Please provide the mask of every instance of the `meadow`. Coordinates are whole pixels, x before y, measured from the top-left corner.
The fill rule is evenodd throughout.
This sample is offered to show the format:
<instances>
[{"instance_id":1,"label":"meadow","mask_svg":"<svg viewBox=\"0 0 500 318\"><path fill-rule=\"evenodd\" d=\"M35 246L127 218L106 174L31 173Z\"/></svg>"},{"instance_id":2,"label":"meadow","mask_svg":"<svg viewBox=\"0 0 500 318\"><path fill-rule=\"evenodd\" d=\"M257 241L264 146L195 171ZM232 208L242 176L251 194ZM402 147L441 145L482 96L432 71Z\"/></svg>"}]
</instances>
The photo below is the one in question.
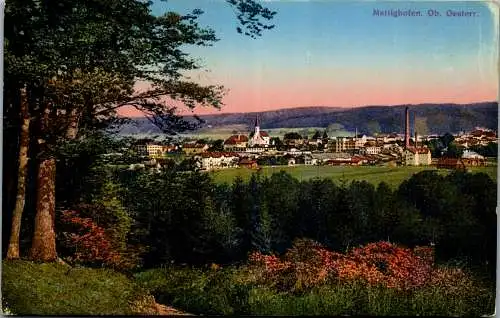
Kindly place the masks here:
<instances>
[{"instance_id":1,"label":"meadow","mask_svg":"<svg viewBox=\"0 0 500 318\"><path fill-rule=\"evenodd\" d=\"M358 180L364 180L375 185L383 181L390 185L393 188L397 188L401 182L408 179L414 174L426 170L435 170L447 175L452 170L442 169L438 169L434 167L410 167L404 166L396 167L374 166L314 166L298 165L291 167L287 166L261 167L260 172L262 176L270 177L274 173L284 171L290 174L294 177L300 180L306 180L314 178L328 178L338 182ZM232 168L221 170L211 171L210 173L216 183L232 183L235 178L239 176L244 180L248 180L257 170L242 168ZM497 180L497 166L489 166L487 167L478 167L470 169L475 173L480 172L484 172L495 181Z\"/></svg>"}]
</instances>

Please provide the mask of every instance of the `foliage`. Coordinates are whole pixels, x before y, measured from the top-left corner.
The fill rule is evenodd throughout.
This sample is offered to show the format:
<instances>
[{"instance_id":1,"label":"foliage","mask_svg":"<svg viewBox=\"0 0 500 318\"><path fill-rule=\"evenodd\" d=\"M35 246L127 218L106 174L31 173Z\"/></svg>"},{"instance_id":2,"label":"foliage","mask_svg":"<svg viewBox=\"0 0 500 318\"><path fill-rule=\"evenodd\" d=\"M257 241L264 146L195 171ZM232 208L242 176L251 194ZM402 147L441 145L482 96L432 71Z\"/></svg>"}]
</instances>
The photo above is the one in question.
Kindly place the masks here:
<instances>
[{"instance_id":1,"label":"foliage","mask_svg":"<svg viewBox=\"0 0 500 318\"><path fill-rule=\"evenodd\" d=\"M494 157L494 158L498 157L498 143L491 142L486 145L487 146L474 145L476 146L471 146L470 149L485 157Z\"/></svg>"},{"instance_id":2,"label":"foliage","mask_svg":"<svg viewBox=\"0 0 500 318\"><path fill-rule=\"evenodd\" d=\"M285 134L283 139L286 141L287 140L294 140L303 139L301 135L296 132L290 132Z\"/></svg>"},{"instance_id":3,"label":"foliage","mask_svg":"<svg viewBox=\"0 0 500 318\"><path fill-rule=\"evenodd\" d=\"M210 147L209 149L208 147L208 151L213 152L220 152L224 151L224 140L220 139L216 140L215 140Z\"/></svg>"},{"instance_id":4,"label":"foliage","mask_svg":"<svg viewBox=\"0 0 500 318\"><path fill-rule=\"evenodd\" d=\"M282 254L296 238L310 238L335 251L344 251L355 246L375 241L387 240L409 246L436 244L436 258L440 262L456 258L467 260L471 265L488 263L494 269L496 244L495 205L496 184L487 175L470 173L443 175L433 171L424 171L414 175L394 191L383 182L377 188L363 180L338 184L327 179L298 180L283 171L266 177L256 174L247 182L237 177L232 185L214 184L209 174L180 171L173 169L156 174L137 171L117 171L122 203L133 220L130 235L130 244L146 246L148 250L143 256L144 265L149 268L169 263L208 264L212 262L226 264L243 261L251 251L259 250L265 254L270 252Z\"/></svg>"},{"instance_id":5,"label":"foliage","mask_svg":"<svg viewBox=\"0 0 500 318\"><path fill-rule=\"evenodd\" d=\"M69 256L69 261L100 265L102 264L113 265L119 262L119 256L113 248L109 237L103 228L95 224L91 218L83 218L79 216L78 212L74 211L63 211L61 218L62 224L72 228L70 230L62 232L61 242L65 248L71 250L71 256Z\"/></svg>"},{"instance_id":6,"label":"foliage","mask_svg":"<svg viewBox=\"0 0 500 318\"><path fill-rule=\"evenodd\" d=\"M54 263L50 264L40 264L24 261L3 261L2 266L2 295L14 313L21 315L62 315L66 316L79 315L132 315L134 311L130 304L144 296L146 292L123 275L108 269L73 268L68 266Z\"/></svg>"},{"instance_id":7,"label":"foliage","mask_svg":"<svg viewBox=\"0 0 500 318\"><path fill-rule=\"evenodd\" d=\"M461 158L463 153L463 147L462 147L458 145L454 142L450 142L445 153L446 157L455 158Z\"/></svg>"},{"instance_id":8,"label":"foliage","mask_svg":"<svg viewBox=\"0 0 500 318\"><path fill-rule=\"evenodd\" d=\"M248 264L236 267L222 267L213 265L210 269L199 269L184 267L168 267L139 273L135 276L140 285L157 295L160 302L172 304L187 311L202 314L291 315L476 315L489 313L493 310L494 292L484 287L479 281L462 269L454 267L438 267L431 265L433 261L432 249L426 248L407 249L385 242L372 243L355 249L345 254L330 252L311 240L300 240L282 257L252 253ZM387 262L387 267L383 267L380 262Z\"/></svg>"},{"instance_id":9,"label":"foliage","mask_svg":"<svg viewBox=\"0 0 500 318\"><path fill-rule=\"evenodd\" d=\"M65 161L60 164L60 168L69 173L58 176L59 209L64 211L61 216L61 226L57 226L56 229L61 237L66 237L62 245L64 254L78 261L92 262L89 255L86 257L66 254L74 253L75 243L67 239L69 233L78 234L78 230L73 227L77 224L67 215L69 210L73 210L76 216L87 220L86 224L90 224L86 230L92 232L98 229L105 232L105 237L99 238L110 244L110 248L116 255L103 263L124 269L129 269L135 267L139 261L138 257L141 251L140 246L130 246L129 237L133 220L123 205L120 198L121 188L113 179L113 173L103 161L101 154L104 152L103 148L118 148L120 144L108 138L98 137L95 139L89 138L82 142L77 142L67 145L66 150L68 154ZM86 233L91 237L101 237L96 233ZM100 265L105 258L97 260ZM73 155L69 155L74 149Z\"/></svg>"},{"instance_id":10,"label":"foliage","mask_svg":"<svg viewBox=\"0 0 500 318\"><path fill-rule=\"evenodd\" d=\"M282 258L271 255L266 255L256 252L250 256L250 270L255 273L259 273L263 276L257 276L257 283L279 288L277 290L289 290L297 292L304 292L332 281L349 282L363 282L371 286L381 286L403 290L409 290L424 286L429 279L434 262L434 258L431 250L423 248L408 249L399 247L386 242L373 243L354 249L345 255L329 251L313 241L307 240L297 240L291 249L286 252Z\"/></svg>"},{"instance_id":11,"label":"foliage","mask_svg":"<svg viewBox=\"0 0 500 318\"><path fill-rule=\"evenodd\" d=\"M169 267L162 269L155 269L145 272L136 274L136 281L142 286L158 296L158 301L162 303L168 303L174 306L195 314L220 314L227 315L244 313L247 300L249 287L237 282L234 278L234 270L231 268L203 270L188 268L178 268Z\"/></svg>"}]
</instances>

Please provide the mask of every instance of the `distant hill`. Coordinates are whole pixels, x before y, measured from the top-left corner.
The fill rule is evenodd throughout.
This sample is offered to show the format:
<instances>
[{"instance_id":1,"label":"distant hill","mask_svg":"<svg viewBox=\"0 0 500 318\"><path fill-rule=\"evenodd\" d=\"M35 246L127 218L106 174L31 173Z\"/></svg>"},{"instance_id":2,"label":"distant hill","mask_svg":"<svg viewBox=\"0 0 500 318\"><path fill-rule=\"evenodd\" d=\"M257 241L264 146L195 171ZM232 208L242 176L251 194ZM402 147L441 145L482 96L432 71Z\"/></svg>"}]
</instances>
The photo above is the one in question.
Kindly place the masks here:
<instances>
[{"instance_id":1,"label":"distant hill","mask_svg":"<svg viewBox=\"0 0 500 318\"><path fill-rule=\"evenodd\" d=\"M404 126L404 109L408 106L410 110L410 120L412 135L414 124L419 134L442 134L446 132L455 132L472 130L476 127L483 127L496 130L498 126L498 102L485 102L470 104L430 104L383 106L369 106L353 108L325 107L308 107L284 109L254 113L237 113L206 115L200 116L205 122L202 129L224 128L230 125L241 125L251 128L255 120L255 116L259 114L262 129L285 128L325 127L329 130L341 130L354 132L356 128L359 133L370 133L379 132L384 133L403 132ZM135 118L132 122L123 126L120 133L130 135L158 134L161 132L145 118Z\"/></svg>"}]
</instances>

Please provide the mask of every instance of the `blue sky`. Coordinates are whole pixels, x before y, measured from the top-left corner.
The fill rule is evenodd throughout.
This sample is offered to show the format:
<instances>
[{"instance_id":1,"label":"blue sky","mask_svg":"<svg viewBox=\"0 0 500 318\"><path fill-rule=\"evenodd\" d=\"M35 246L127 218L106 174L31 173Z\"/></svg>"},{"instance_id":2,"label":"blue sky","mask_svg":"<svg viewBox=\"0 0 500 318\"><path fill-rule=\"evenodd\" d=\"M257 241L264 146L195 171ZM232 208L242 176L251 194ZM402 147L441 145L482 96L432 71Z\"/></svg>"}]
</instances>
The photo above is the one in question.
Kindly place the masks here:
<instances>
[{"instance_id":1,"label":"blue sky","mask_svg":"<svg viewBox=\"0 0 500 318\"><path fill-rule=\"evenodd\" d=\"M154 2L153 13L160 14L170 10L185 14L198 7L205 12L200 19L200 24L213 28L220 39L213 47L188 49L194 56L199 57L210 72L198 72L195 79L205 83L222 84L229 89L223 110L227 112L270 109L305 106L343 106L348 107L378 104L433 102L469 102L496 99L498 85L496 72L498 43L495 39L493 16L485 2L370 2L310 1L267 1L262 4L278 12L274 20L275 28L256 40L236 33L237 20L230 6L222 0L170 0ZM373 17L373 9L420 10L424 17ZM446 10L478 12L476 17L446 17ZM441 17L427 17L428 9L439 10Z\"/></svg>"}]
</instances>

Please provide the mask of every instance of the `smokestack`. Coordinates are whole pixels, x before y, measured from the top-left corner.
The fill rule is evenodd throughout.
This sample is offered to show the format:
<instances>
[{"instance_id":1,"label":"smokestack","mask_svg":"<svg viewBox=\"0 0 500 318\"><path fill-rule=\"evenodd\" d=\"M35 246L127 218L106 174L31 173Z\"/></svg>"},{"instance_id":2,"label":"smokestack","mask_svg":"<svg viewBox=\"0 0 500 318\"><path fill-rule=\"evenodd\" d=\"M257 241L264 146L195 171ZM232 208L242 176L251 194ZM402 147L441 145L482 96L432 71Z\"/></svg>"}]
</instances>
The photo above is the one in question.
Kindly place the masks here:
<instances>
[{"instance_id":1,"label":"smokestack","mask_svg":"<svg viewBox=\"0 0 500 318\"><path fill-rule=\"evenodd\" d=\"M418 137L417 132L414 126L414 132L415 138L414 147L417 148L417 143Z\"/></svg>"},{"instance_id":2,"label":"smokestack","mask_svg":"<svg viewBox=\"0 0 500 318\"><path fill-rule=\"evenodd\" d=\"M405 148L409 148L410 144L410 130L409 113L409 109L407 106L405 109Z\"/></svg>"}]
</instances>

